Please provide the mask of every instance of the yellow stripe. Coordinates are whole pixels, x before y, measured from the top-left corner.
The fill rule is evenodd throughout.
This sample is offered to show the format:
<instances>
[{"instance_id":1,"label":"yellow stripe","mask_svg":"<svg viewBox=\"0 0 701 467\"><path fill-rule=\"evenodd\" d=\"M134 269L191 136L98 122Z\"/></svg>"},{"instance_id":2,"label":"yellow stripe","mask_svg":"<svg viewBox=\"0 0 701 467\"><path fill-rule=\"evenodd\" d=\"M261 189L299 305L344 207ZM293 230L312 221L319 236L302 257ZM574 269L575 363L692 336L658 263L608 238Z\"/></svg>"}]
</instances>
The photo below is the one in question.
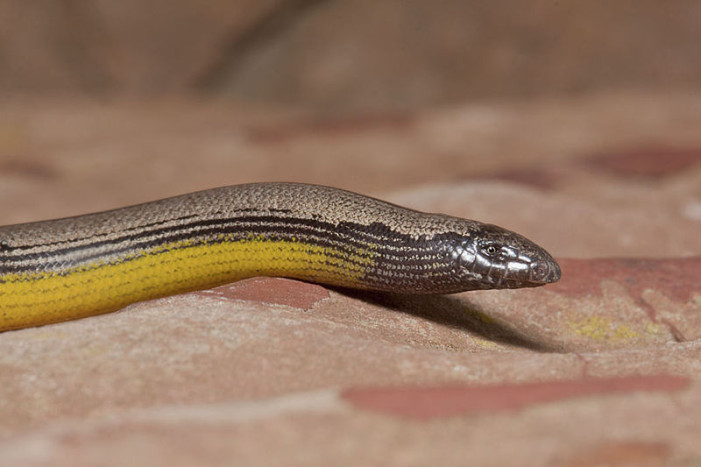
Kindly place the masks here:
<instances>
[{"instance_id":1,"label":"yellow stripe","mask_svg":"<svg viewBox=\"0 0 701 467\"><path fill-rule=\"evenodd\" d=\"M352 255L330 248L307 244L300 241L271 241L252 236L245 240L231 241L224 237L215 243L193 245L190 241L171 243L112 264L98 263L64 272L61 276L54 273L24 274L9 274L0 278L0 305L0 331L69 320L114 311L134 302L215 286L253 276L284 276L336 285L357 286L364 275L364 270L374 262L370 251L360 251Z\"/></svg>"}]
</instances>

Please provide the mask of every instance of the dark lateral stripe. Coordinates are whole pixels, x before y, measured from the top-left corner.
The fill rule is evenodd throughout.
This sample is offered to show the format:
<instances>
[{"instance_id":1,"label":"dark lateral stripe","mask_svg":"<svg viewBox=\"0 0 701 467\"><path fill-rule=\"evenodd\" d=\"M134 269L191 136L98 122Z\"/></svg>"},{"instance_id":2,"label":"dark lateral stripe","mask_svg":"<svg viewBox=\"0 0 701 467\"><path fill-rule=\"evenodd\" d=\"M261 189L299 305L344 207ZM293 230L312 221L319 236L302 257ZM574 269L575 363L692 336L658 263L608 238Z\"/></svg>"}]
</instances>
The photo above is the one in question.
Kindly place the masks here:
<instances>
[{"instance_id":1,"label":"dark lateral stripe","mask_svg":"<svg viewBox=\"0 0 701 467\"><path fill-rule=\"evenodd\" d=\"M387 272L384 276L390 275L396 277L410 277L420 274L425 268L425 257L421 257L398 259L395 261L390 261L397 267L391 267L386 257L380 259L378 265L378 259L374 254L370 256L361 251L358 251L351 248L342 248L332 247L325 254L330 257L339 259L348 263L356 265L365 271L366 276L371 276L383 277L381 273L378 274L377 269L387 270ZM91 263L87 259L79 264L67 267L64 263L60 269L54 272L60 274L65 274L70 273L72 268L82 265ZM51 268L39 270L36 268L28 268L32 272L49 272ZM323 242L319 243L311 243L306 241L301 244L320 246L326 246ZM362 258L367 258L372 259L374 264L370 268ZM104 264L109 264L121 259L115 256L111 261L107 260ZM204 244L208 239L202 239L198 244ZM96 258L104 259L104 255L96 255ZM182 248L188 248L188 246L183 246ZM12 271L16 273L20 271Z\"/></svg>"},{"instance_id":2,"label":"dark lateral stripe","mask_svg":"<svg viewBox=\"0 0 701 467\"><path fill-rule=\"evenodd\" d=\"M425 260L434 258L429 245L403 244L400 249L383 243L370 243L355 239L359 232L345 228L343 232L323 230L317 223L316 228L296 228L288 226L286 220L278 220L273 224L247 224L240 222L221 228L211 228L195 233L169 230L169 235L154 239L142 238L140 243L124 243L119 246L108 251L100 251L77 258L69 256L83 250L92 249L93 245L63 249L63 256L57 252L51 252L47 254L26 254L0 263L0 271L4 274L38 270L45 271L66 269L66 262L72 267L93 262L101 259L107 262L118 260L125 255L137 251L146 251L163 245L185 240L192 240L198 243L210 241L219 234L234 235L234 241L245 239L251 234L273 240L289 240L293 237L304 243L321 246L356 255L361 251L371 249L384 263L411 269L416 265L425 264ZM100 246L118 246L113 242L100 242ZM42 263L38 268L36 263Z\"/></svg>"},{"instance_id":3,"label":"dark lateral stripe","mask_svg":"<svg viewBox=\"0 0 701 467\"><path fill-rule=\"evenodd\" d=\"M197 227L220 227L225 225L234 227L238 224L247 224L254 227L258 224L273 224L278 225L283 229L294 226L304 226L319 230L339 231L352 230L356 236L377 244L376 240L380 240L384 243L394 243L403 244L413 239L410 235L397 232L385 225L377 222L369 225L347 222L336 224L325 221L300 218L263 215L261 216L231 217L193 221L160 228L144 229L139 226L139 232L102 240L93 240L89 237L85 238L77 238L68 242L90 241L85 245L80 245L51 249L50 252L59 254L86 247L98 247L123 242L132 242L148 236L164 236L178 230L193 229ZM50 246L57 246L57 242L47 244L23 245L9 245L5 251L8 255L16 251L23 251ZM256 233L253 228L251 233Z\"/></svg>"},{"instance_id":4,"label":"dark lateral stripe","mask_svg":"<svg viewBox=\"0 0 701 467\"><path fill-rule=\"evenodd\" d=\"M196 219L201 215L197 214L190 214L188 215L172 217L164 220L141 224L137 226L129 227L124 229L123 233L135 232L138 234L145 232L157 232L161 230L156 227L160 227L164 230L170 230L172 226L163 228L161 227L175 222L177 226L189 224L182 222L189 219ZM65 244L67 241L55 241L31 245L19 245L7 247L10 251L35 248L38 247L50 247ZM241 208L231 211L232 214L258 212L258 208ZM265 212L287 214L293 212L288 209L282 209L268 208ZM233 214L225 218L219 218L222 220L227 220L240 219ZM132 211L133 207L114 210L118 212L125 211ZM89 218L95 216L95 214L89 214L82 216L76 216L79 218ZM119 237L120 241L123 238L128 239L128 235L124 237ZM76 241L83 240L83 237L75 240ZM58 219L61 221L66 219ZM215 218L214 222L218 222ZM43 224L45 222L38 222Z\"/></svg>"},{"instance_id":5,"label":"dark lateral stripe","mask_svg":"<svg viewBox=\"0 0 701 467\"><path fill-rule=\"evenodd\" d=\"M44 261L48 258L59 259L82 251L104 247L114 247L98 254L103 255L113 255L127 250L134 251L151 249L157 246L190 239L211 239L219 235L234 235L238 239L244 239L249 235L260 235L270 239L276 238L285 239L290 239L294 237L300 240L313 239L317 242L326 241L332 246L338 247L351 246L358 248L368 248L377 244L357 239L357 233L348 231L340 232L336 229L332 230L326 230L320 225L315 228L291 226L282 220L276 223L247 223L238 221L227 225L222 225L205 228L187 228L181 227L161 232L160 236L144 234L136 238L132 237L131 241L103 241L85 245L76 246L48 252L31 253L10 257L6 255L3 261L6 265L33 260Z\"/></svg>"}]
</instances>

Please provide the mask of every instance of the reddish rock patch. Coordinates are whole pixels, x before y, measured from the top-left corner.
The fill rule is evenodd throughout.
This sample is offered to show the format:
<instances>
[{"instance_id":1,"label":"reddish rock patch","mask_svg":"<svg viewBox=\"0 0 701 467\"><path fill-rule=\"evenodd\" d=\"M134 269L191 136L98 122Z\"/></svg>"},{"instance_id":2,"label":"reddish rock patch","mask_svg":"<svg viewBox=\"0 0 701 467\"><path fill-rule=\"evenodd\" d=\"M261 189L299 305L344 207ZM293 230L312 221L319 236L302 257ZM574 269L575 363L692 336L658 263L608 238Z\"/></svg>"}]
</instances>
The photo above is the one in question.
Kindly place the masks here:
<instances>
[{"instance_id":1,"label":"reddish rock patch","mask_svg":"<svg viewBox=\"0 0 701 467\"><path fill-rule=\"evenodd\" d=\"M414 388L362 389L348 390L342 396L357 407L366 410L422 420L477 413L516 411L532 405L554 401L601 394L634 392L639 391L677 391L687 388L692 381L688 378L665 375L656 375L603 379L587 378L575 381L561 381L485 386Z\"/></svg>"},{"instance_id":2,"label":"reddish rock patch","mask_svg":"<svg viewBox=\"0 0 701 467\"><path fill-rule=\"evenodd\" d=\"M329 292L323 287L318 285L290 279L260 277L239 281L232 284L196 293L204 295L214 295L225 298L252 301L273 304L284 305L301 309L309 309L318 302L329 297Z\"/></svg>"},{"instance_id":3,"label":"reddish rock patch","mask_svg":"<svg viewBox=\"0 0 701 467\"><path fill-rule=\"evenodd\" d=\"M612 154L602 154L585 159L583 164L624 177L631 177L660 178L681 172L701 163L701 148L649 147L645 148L633 149Z\"/></svg>"},{"instance_id":4,"label":"reddish rock patch","mask_svg":"<svg viewBox=\"0 0 701 467\"><path fill-rule=\"evenodd\" d=\"M600 284L602 280L612 280L624 286L634 299L641 301L642 292L648 289L654 289L664 294L671 299L678 302L690 301L693 293L701 291L701 257L657 259L620 258L594 259L558 259L562 272L562 279L557 283L549 286L549 290L577 298L592 295L601 295Z\"/></svg>"},{"instance_id":5,"label":"reddish rock patch","mask_svg":"<svg viewBox=\"0 0 701 467\"><path fill-rule=\"evenodd\" d=\"M689 303L694 293L701 293L701 257L657 259L623 258L591 259L562 259L558 260L562 270L562 279L557 283L552 285L549 290L576 298L602 295L601 281L606 280L614 281L623 287L640 308L646 312L651 321L664 323L678 342L683 342L695 337L695 333L682 332L677 324L666 318L658 319L657 309L642 297L645 291L654 290L666 296L671 300L681 304Z\"/></svg>"},{"instance_id":6,"label":"reddish rock patch","mask_svg":"<svg viewBox=\"0 0 701 467\"><path fill-rule=\"evenodd\" d=\"M613 442L592 446L585 450L578 451L567 457L557 460L554 465L566 467L622 466L639 467L649 467L666 465L671 455L671 449L666 443L658 442L624 441L622 442Z\"/></svg>"}]
</instances>

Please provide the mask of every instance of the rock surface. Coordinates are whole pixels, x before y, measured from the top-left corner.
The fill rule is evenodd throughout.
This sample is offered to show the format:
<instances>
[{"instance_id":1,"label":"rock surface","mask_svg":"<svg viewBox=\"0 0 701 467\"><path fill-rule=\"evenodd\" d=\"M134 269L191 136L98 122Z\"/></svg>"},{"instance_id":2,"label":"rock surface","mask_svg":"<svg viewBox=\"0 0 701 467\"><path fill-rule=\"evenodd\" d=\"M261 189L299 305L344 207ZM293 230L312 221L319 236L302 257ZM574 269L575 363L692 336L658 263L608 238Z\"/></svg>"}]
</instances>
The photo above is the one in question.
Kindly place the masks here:
<instances>
[{"instance_id":1,"label":"rock surface","mask_svg":"<svg viewBox=\"0 0 701 467\"><path fill-rule=\"evenodd\" d=\"M546 247L562 264L561 282L538 289L469 292L452 296L417 297L344 291L281 278L256 278L213 289L131 305L118 313L0 334L0 466L152 465L464 465L468 458L473 465L696 465L701 463L701 169L701 99L682 95L599 95L585 99L458 107L397 117L341 119L323 123L303 111L248 108L187 101L102 105L84 102L11 102L0 110L0 217L6 223L76 214L224 184L277 179L333 184L417 208L479 219L519 231Z\"/></svg>"}]
</instances>

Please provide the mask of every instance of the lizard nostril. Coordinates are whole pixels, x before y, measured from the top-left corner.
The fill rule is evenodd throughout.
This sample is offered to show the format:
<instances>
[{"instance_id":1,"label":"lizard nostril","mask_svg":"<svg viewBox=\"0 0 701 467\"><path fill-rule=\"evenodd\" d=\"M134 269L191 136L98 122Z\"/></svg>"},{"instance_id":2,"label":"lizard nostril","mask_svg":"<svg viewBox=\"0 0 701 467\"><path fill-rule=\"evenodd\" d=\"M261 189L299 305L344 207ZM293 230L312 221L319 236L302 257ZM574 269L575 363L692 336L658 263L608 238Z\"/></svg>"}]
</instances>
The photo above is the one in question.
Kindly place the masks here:
<instances>
[{"instance_id":1,"label":"lizard nostril","mask_svg":"<svg viewBox=\"0 0 701 467\"><path fill-rule=\"evenodd\" d=\"M532 264L531 267L531 276L532 280L537 281L541 281L545 280L549 272L549 266L544 262L540 261Z\"/></svg>"}]
</instances>

